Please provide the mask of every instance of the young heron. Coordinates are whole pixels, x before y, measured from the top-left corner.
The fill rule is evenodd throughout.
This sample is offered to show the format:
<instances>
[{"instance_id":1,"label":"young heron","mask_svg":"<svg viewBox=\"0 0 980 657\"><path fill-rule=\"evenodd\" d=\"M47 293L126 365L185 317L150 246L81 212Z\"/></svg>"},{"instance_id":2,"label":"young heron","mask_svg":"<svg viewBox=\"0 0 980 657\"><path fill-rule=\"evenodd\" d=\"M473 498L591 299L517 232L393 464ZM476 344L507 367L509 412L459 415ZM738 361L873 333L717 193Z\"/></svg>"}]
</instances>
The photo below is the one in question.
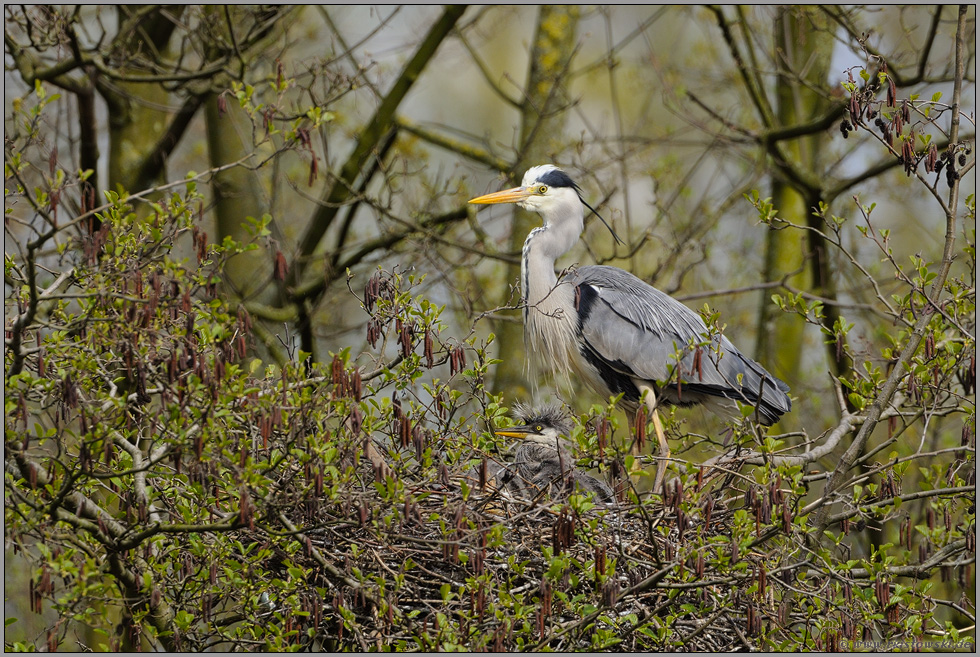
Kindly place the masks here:
<instances>
[{"instance_id":1,"label":"young heron","mask_svg":"<svg viewBox=\"0 0 980 657\"><path fill-rule=\"evenodd\" d=\"M615 502L615 495L608 484L577 468L569 444L565 438L571 431L572 423L569 417L558 404L549 404L537 409L532 409L521 404L515 404L514 410L522 425L496 430L497 435L522 439L514 451L511 480L519 487L529 487L532 498L542 491L548 491L553 499L563 499L570 492L576 489L592 493L595 502L606 503Z\"/></svg>"},{"instance_id":2,"label":"young heron","mask_svg":"<svg viewBox=\"0 0 980 657\"><path fill-rule=\"evenodd\" d=\"M550 370L568 380L573 373L604 398L618 394L632 424L642 403L652 418L659 443L659 461L654 490L660 490L670 452L656 409L659 403L684 406L702 403L717 413L731 413L736 401L755 406L758 421L768 427L791 408L788 386L742 353L724 336L712 336L697 313L626 271L612 266L583 266L557 277L554 262L571 249L584 230L584 207L593 211L569 176L556 166L548 164L529 168L520 186L469 200L473 204L514 203L541 216L544 224L530 231L523 246L521 280L523 296L524 332L527 351L537 369Z\"/></svg>"}]
</instances>

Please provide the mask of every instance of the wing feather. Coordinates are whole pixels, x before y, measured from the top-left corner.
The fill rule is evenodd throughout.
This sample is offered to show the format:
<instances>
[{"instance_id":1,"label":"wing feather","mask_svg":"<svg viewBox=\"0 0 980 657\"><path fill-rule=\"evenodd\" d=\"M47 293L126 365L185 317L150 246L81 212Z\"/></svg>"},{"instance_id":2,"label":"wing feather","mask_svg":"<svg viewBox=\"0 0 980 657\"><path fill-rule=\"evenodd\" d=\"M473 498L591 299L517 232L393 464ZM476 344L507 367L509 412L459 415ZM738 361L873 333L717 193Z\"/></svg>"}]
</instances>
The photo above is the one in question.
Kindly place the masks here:
<instances>
[{"instance_id":1,"label":"wing feather","mask_svg":"<svg viewBox=\"0 0 980 657\"><path fill-rule=\"evenodd\" d=\"M677 381L677 376L670 373L679 365L682 385L679 397L670 387L663 389L669 402L685 403L684 390L695 397L705 395L758 404L763 420L770 424L790 409L788 386L771 375L759 364L745 356L724 336L713 336L707 346L708 330L700 316L686 306L622 269L605 266L585 266L571 272L563 279L577 288L578 329L584 342L584 348L613 370L623 375L654 382Z\"/></svg>"}]
</instances>

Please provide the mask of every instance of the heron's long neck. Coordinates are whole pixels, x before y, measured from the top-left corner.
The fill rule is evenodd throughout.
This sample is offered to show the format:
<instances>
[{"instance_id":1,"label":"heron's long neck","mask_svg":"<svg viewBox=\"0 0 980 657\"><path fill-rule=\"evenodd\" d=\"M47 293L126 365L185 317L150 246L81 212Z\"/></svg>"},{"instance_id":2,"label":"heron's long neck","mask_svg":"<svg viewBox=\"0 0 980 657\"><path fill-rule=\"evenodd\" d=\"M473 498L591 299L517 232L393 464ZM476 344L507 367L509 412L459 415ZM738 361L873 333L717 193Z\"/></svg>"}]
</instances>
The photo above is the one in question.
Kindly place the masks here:
<instances>
[{"instance_id":1,"label":"heron's long neck","mask_svg":"<svg viewBox=\"0 0 980 657\"><path fill-rule=\"evenodd\" d=\"M574 293L568 285L559 285L555 270L555 261L570 250L581 234L583 225L582 207L577 196L567 204L553 209L552 217L544 216L544 225L531 231L524 244L522 256L522 290L524 297L524 334L530 369L535 372L553 371L560 374L570 384L568 377L575 350Z\"/></svg>"},{"instance_id":2,"label":"heron's long neck","mask_svg":"<svg viewBox=\"0 0 980 657\"><path fill-rule=\"evenodd\" d=\"M522 255L522 288L526 308L545 302L557 284L555 265L556 260L570 250L582 232L581 208L577 208L578 216L557 224L546 223L530 232L524 244Z\"/></svg>"}]
</instances>

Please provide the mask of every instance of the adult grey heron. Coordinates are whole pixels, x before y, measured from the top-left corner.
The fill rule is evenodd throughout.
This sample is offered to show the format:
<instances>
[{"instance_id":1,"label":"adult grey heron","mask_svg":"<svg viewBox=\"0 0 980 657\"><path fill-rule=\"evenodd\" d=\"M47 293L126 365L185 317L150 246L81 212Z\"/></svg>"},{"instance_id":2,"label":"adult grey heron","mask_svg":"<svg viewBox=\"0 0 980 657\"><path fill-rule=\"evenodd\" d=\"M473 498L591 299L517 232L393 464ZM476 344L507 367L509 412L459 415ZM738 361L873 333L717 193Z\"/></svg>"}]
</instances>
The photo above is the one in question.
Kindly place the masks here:
<instances>
[{"instance_id":1,"label":"adult grey heron","mask_svg":"<svg viewBox=\"0 0 980 657\"><path fill-rule=\"evenodd\" d=\"M583 199L578 185L560 168L549 164L529 168L518 187L470 199L473 204L514 203L541 216L544 224L531 230L523 245L521 278L526 349L537 369L550 370L567 380L575 373L604 398L619 394L632 426L642 403L653 419L660 455L654 490L660 490L670 451L656 410L658 403L681 405L704 404L717 413L730 413L736 400L755 407L758 420L768 427L791 408L788 386L738 350L726 337L710 333L698 313L622 269L609 266L582 266L566 272L559 278L555 271L555 261L569 251L584 231L584 207L596 212Z\"/></svg>"},{"instance_id":2,"label":"adult grey heron","mask_svg":"<svg viewBox=\"0 0 980 657\"><path fill-rule=\"evenodd\" d=\"M592 493L595 502L606 503L615 502L615 495L608 484L577 468L571 452L571 445L566 439L572 429L572 423L567 413L557 404L549 404L536 409L520 404L515 404L514 411L522 425L496 430L497 435L522 439L514 450L513 462L508 474L495 473L498 479L510 478L503 483L533 498L543 491L550 493L551 499L562 499L575 489Z\"/></svg>"}]
</instances>

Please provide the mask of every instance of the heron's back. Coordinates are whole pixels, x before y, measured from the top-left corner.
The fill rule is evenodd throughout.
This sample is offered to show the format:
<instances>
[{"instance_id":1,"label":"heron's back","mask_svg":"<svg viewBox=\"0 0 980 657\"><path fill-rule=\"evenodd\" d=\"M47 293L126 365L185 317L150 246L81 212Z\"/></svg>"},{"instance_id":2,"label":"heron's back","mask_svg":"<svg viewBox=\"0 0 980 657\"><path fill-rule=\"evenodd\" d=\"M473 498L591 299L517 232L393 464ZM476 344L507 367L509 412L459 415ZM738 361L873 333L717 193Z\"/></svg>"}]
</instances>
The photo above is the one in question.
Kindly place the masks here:
<instances>
[{"instance_id":1,"label":"heron's back","mask_svg":"<svg viewBox=\"0 0 980 657\"><path fill-rule=\"evenodd\" d=\"M636 381L650 382L665 402L678 406L725 400L735 400L756 406L761 423L771 425L792 408L787 385L769 373L758 363L744 355L724 336L711 335L699 315L676 300L622 269L605 266L587 266L574 270L561 280L574 290L580 363L581 368L589 370L588 383L602 395L623 393L625 404L635 407L640 402Z\"/></svg>"}]
</instances>

